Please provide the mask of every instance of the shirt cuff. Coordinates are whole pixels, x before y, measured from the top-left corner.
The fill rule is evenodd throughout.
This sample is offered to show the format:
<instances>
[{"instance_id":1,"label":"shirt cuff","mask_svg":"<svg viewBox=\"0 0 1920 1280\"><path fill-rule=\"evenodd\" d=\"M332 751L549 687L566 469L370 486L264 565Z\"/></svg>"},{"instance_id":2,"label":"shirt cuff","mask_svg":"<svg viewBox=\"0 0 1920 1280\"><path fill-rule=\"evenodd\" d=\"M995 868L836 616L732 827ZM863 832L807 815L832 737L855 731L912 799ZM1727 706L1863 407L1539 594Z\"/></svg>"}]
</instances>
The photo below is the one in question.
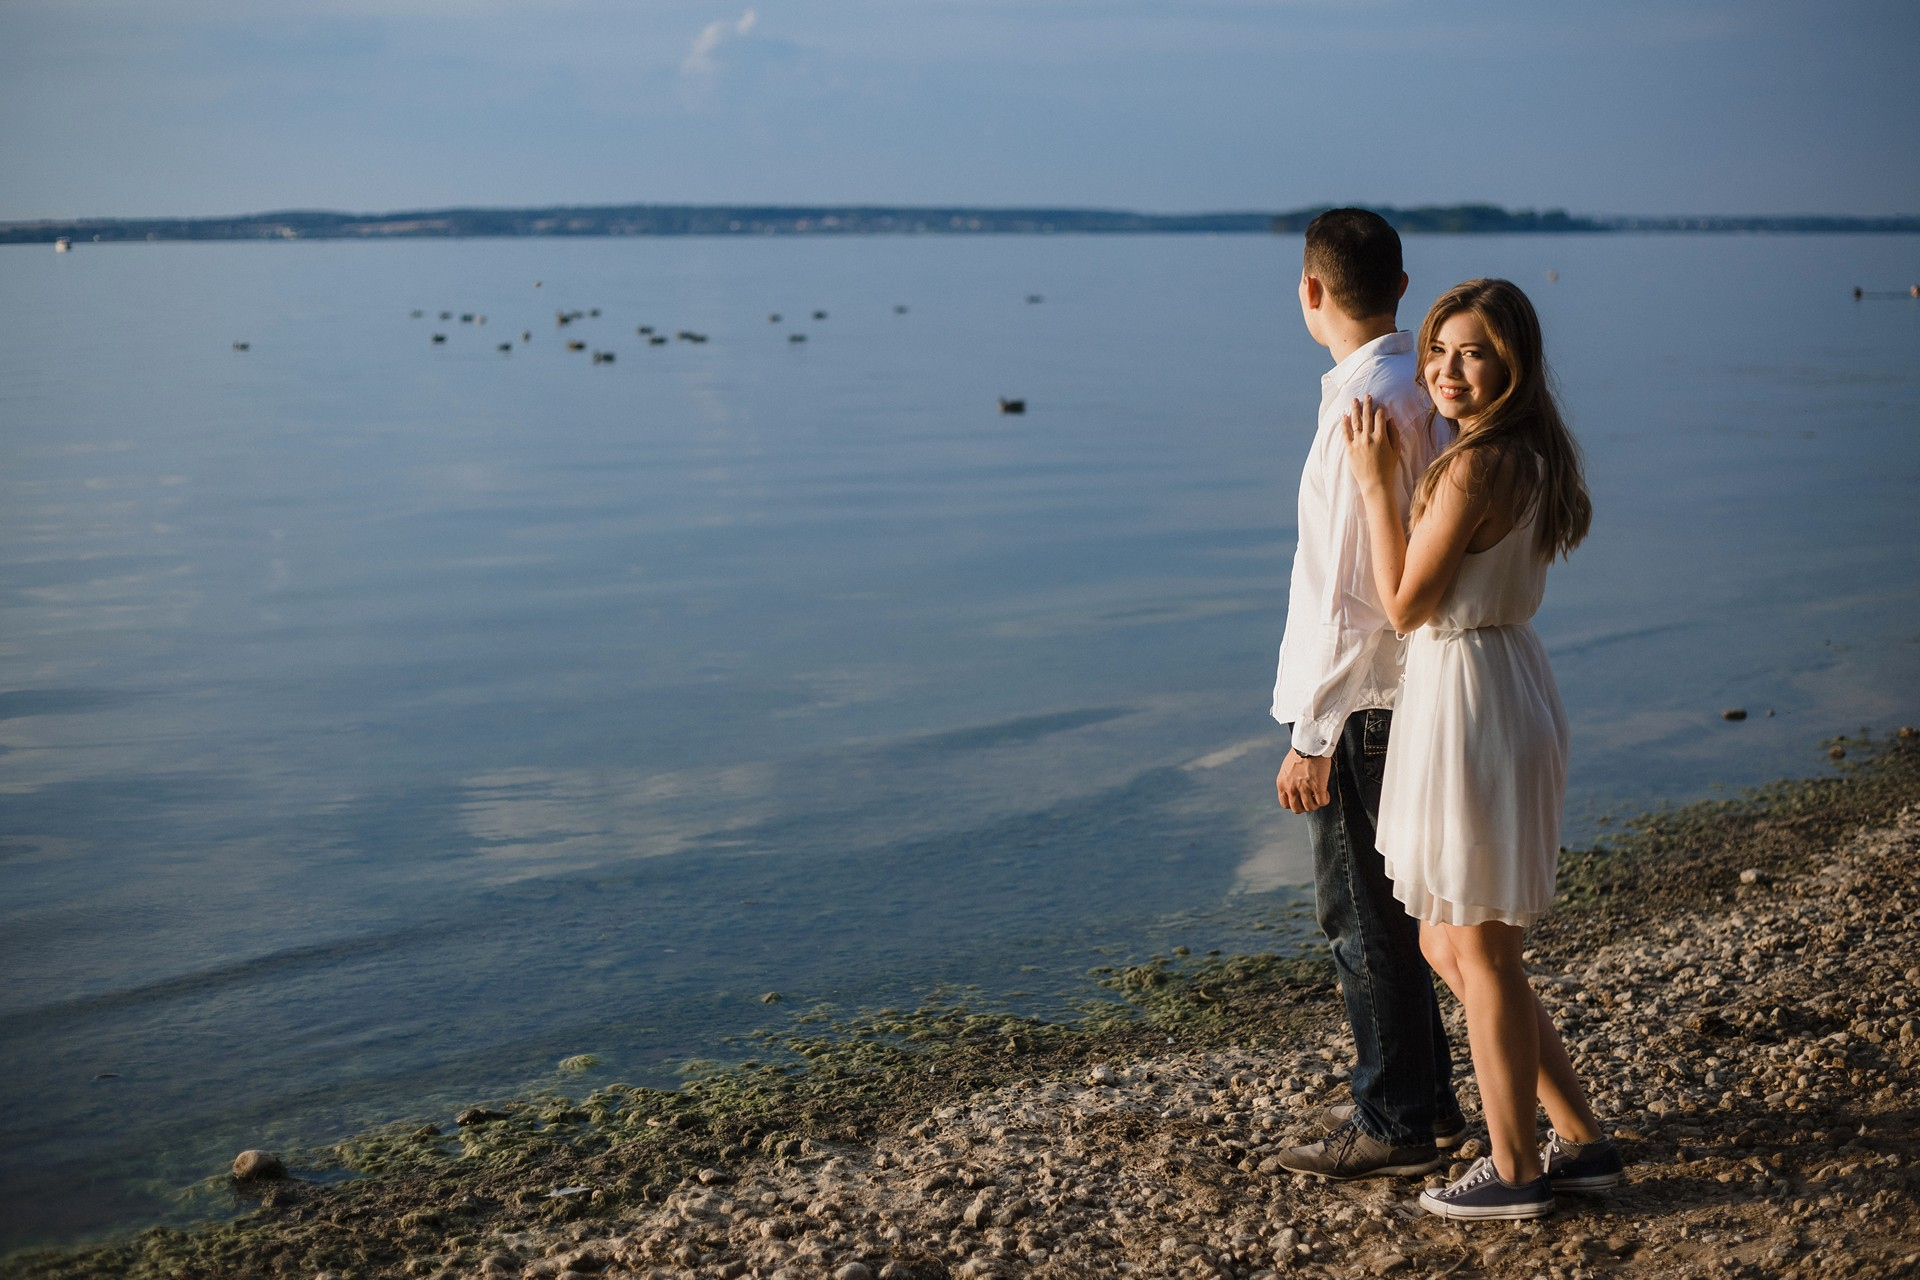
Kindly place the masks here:
<instances>
[{"instance_id":1,"label":"shirt cuff","mask_svg":"<svg viewBox=\"0 0 1920 1280\"><path fill-rule=\"evenodd\" d=\"M1292 727L1291 740L1292 748L1302 756L1322 757L1332 755L1344 726L1346 715L1343 713L1314 720L1296 721Z\"/></svg>"}]
</instances>

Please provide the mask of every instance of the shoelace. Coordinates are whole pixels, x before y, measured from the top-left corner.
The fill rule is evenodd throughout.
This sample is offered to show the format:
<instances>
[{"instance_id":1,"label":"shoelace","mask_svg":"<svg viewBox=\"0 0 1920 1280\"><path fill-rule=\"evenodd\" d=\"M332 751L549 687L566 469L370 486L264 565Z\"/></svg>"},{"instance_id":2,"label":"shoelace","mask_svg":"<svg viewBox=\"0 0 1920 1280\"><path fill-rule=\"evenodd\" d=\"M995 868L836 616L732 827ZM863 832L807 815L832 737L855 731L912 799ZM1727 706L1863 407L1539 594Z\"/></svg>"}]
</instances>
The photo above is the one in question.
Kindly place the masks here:
<instances>
[{"instance_id":1,"label":"shoelace","mask_svg":"<svg viewBox=\"0 0 1920 1280\"><path fill-rule=\"evenodd\" d=\"M1483 1185L1492 1177L1498 1176L1490 1157L1481 1157L1460 1180L1437 1194L1442 1196L1462 1194Z\"/></svg>"},{"instance_id":2,"label":"shoelace","mask_svg":"<svg viewBox=\"0 0 1920 1280\"><path fill-rule=\"evenodd\" d=\"M1347 1160L1359 1138L1361 1131L1356 1122L1350 1119L1341 1124L1335 1132L1328 1137L1326 1149L1337 1164L1343 1163Z\"/></svg>"}]
</instances>

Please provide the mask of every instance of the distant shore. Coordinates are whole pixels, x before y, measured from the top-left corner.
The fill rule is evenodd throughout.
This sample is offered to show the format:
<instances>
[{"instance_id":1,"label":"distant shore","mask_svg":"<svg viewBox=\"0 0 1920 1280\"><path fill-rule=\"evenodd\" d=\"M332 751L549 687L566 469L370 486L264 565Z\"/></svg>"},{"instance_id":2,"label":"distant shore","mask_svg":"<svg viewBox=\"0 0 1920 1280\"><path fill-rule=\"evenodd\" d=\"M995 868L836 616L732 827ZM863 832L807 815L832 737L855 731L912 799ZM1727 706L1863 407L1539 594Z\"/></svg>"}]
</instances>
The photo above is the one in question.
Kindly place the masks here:
<instances>
[{"instance_id":1,"label":"distant shore","mask_svg":"<svg viewBox=\"0 0 1920 1280\"><path fill-rule=\"evenodd\" d=\"M1529 937L1531 973L1630 1163L1628 1186L1602 1197L1562 1197L1557 1215L1541 1224L1459 1227L1412 1211L1416 1181L1317 1184L1279 1171L1273 1153L1310 1134L1313 1109L1340 1096L1350 1055L1325 955L1196 958L1177 953L1097 975L1107 996L1078 1021L1056 1023L940 1004L842 1019L804 1013L765 1039L764 1058L699 1074L675 1092L607 1085L586 1096L485 1100L458 1115L420 1117L317 1151L283 1153L293 1177L231 1184L251 1210L236 1220L185 1231L155 1228L113 1247L18 1254L0 1263L5 1277L506 1277L902 1280L988 1276L1422 1276L1898 1276L1920 1269L1920 857L1920 738L1907 729L1883 743L1837 742L1843 773L1641 818L1606 848L1564 854L1557 910ZM1468 1116L1477 1115L1457 1009L1449 1001Z\"/></svg>"},{"instance_id":2,"label":"distant shore","mask_svg":"<svg viewBox=\"0 0 1920 1280\"><path fill-rule=\"evenodd\" d=\"M0 223L0 244L252 240L346 240L505 237L1078 234L1299 234L1327 205L1287 211L1156 214L1101 209L881 206L623 205L522 208L458 208L365 214L328 211L301 211L195 218L56 218ZM1487 204L1377 208L1404 234L1708 233L1751 234L1920 233L1920 216L1710 216L1574 215L1562 210L1510 210Z\"/></svg>"}]
</instances>

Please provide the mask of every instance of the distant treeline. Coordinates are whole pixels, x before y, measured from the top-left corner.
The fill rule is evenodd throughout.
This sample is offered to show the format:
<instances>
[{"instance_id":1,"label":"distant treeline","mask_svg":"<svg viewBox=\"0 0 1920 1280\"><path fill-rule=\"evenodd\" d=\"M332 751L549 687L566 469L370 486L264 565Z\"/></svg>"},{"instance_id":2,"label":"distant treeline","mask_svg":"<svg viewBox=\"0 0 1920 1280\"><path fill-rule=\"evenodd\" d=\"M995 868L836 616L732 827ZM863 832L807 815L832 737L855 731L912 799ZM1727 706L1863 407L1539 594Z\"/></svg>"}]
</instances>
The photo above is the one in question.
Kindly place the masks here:
<instances>
[{"instance_id":1,"label":"distant treeline","mask_svg":"<svg viewBox=\"0 0 1920 1280\"><path fill-rule=\"evenodd\" d=\"M424 237L935 234L1299 233L1326 205L1277 214L1256 212L1167 215L1088 209L1039 209L630 205L528 209L454 209L369 215L310 210L212 218L88 219L0 223L0 243L191 240L420 238ZM1439 234L1649 232L1797 233L1866 232L1920 233L1920 217L1690 217L1574 216L1562 210L1512 211L1489 205L1379 207L1379 211L1402 232Z\"/></svg>"}]
</instances>

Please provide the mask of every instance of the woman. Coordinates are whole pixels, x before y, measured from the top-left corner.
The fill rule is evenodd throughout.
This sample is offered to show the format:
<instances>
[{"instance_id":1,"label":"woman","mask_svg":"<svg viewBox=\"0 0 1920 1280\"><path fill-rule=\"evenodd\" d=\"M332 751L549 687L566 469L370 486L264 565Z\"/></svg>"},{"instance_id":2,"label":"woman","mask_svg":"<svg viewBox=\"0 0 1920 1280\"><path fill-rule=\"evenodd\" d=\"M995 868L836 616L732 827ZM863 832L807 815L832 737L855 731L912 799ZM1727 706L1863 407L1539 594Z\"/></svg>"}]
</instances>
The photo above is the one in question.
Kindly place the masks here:
<instances>
[{"instance_id":1,"label":"woman","mask_svg":"<svg viewBox=\"0 0 1920 1280\"><path fill-rule=\"evenodd\" d=\"M1451 1186L1421 1195L1422 1208L1445 1217L1473 1219L1536 1218L1552 1211L1554 1190L1595 1190L1621 1180L1619 1153L1601 1133L1557 1034L1527 983L1521 957L1524 929L1544 915L1552 896L1568 746L1567 724L1545 653L1529 622L1543 595L1548 564L1584 539L1591 515L1577 446L1562 419L1548 381L1537 317L1523 292L1504 280L1474 280L1457 286L1434 303L1417 339L1424 383L1439 415L1454 420L1458 435L1425 473L1413 495L1409 536L1394 498L1395 434L1383 410L1358 401L1345 420L1349 453L1366 501L1375 580L1395 630L1412 634L1383 785L1377 840L1398 898L1421 923L1422 953L1462 1003L1492 1151ZM1543 1103L1553 1127L1546 1150L1537 1149L1536 1109Z\"/></svg>"}]
</instances>

